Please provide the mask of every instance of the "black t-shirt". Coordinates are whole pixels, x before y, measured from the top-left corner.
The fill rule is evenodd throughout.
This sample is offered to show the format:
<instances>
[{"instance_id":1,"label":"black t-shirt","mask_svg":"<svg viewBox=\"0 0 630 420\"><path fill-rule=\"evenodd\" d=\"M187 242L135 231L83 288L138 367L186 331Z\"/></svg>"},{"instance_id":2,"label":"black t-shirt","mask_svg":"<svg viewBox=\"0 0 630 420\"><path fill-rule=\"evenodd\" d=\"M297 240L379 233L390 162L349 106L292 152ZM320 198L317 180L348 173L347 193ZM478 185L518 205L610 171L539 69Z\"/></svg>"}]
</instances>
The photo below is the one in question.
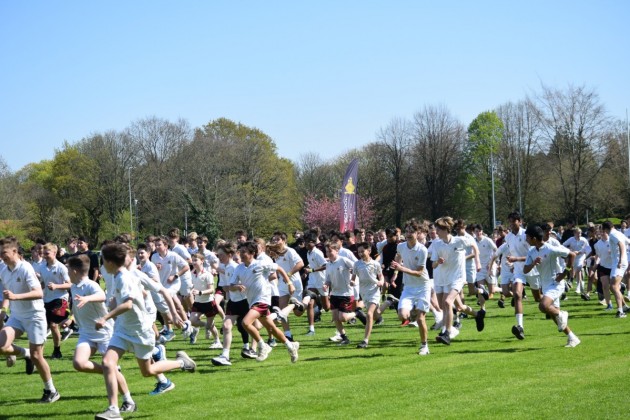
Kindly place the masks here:
<instances>
[{"instance_id":1,"label":"black t-shirt","mask_svg":"<svg viewBox=\"0 0 630 420\"><path fill-rule=\"evenodd\" d=\"M93 252L92 250L88 250L84 252L78 252L73 255L87 255L90 261L90 266L88 274L88 276L91 280L94 279L94 274L99 268L99 263L98 254Z\"/></svg>"}]
</instances>

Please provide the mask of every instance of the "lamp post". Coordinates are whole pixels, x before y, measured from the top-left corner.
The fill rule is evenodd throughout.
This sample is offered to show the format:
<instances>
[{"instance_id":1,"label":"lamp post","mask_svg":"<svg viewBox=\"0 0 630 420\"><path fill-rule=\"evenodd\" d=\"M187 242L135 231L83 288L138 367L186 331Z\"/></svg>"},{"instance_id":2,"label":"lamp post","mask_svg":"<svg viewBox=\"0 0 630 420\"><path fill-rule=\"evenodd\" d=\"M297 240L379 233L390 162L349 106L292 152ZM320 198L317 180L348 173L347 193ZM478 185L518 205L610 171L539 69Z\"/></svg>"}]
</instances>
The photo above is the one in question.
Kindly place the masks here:
<instances>
[{"instance_id":1,"label":"lamp post","mask_svg":"<svg viewBox=\"0 0 630 420\"><path fill-rule=\"evenodd\" d=\"M128 178L129 198L129 202L130 222L130 234L133 238L133 213L132 202L131 181L131 169L134 168L130 166L128 169Z\"/></svg>"}]
</instances>

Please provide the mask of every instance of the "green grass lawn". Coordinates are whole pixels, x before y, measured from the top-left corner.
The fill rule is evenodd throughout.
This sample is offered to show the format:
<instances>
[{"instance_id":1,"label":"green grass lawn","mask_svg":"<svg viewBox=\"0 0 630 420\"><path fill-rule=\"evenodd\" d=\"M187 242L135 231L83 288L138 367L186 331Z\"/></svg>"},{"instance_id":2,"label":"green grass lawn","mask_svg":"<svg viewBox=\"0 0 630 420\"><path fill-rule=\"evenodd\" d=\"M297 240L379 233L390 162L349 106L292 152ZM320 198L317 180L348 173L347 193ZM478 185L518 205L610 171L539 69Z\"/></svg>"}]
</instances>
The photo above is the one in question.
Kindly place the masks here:
<instances>
[{"instance_id":1,"label":"green grass lawn","mask_svg":"<svg viewBox=\"0 0 630 420\"><path fill-rule=\"evenodd\" d=\"M168 355L173 358L177 350L185 350L198 362L198 370L193 374L178 371L167 375L177 385L173 391L156 397L148 396L154 385L154 379L141 377L134 359L127 355L121 364L139 410L126 418L371 418L587 418L627 418L630 407L627 386L630 370L629 343L630 319L618 319L595 301L583 302L571 291L569 300L563 302L563 308L569 311L569 324L583 342L576 348L564 348L566 338L537 308L531 297L525 304L525 340L519 342L511 334L514 317L512 308L499 309L494 301L489 302L485 331L477 333L473 319L464 319L462 331L449 347L435 343L435 332L430 332L430 356L418 357L419 338L417 328L401 328L393 310L387 311L384 325L375 327L368 350L355 349L363 334L362 325L347 328L352 343L342 348L327 340L335 331L326 313L314 337L305 337L305 318L292 318L294 334L301 344L298 364L291 364L286 349L279 344L264 363L240 359L240 336L236 333L231 368L212 367L210 359L219 353L207 348L210 343L201 338L193 347L178 337L169 344ZM0 362L0 418L22 419L55 418L91 418L107 406L103 377L74 372L70 358L77 338L70 338L63 347L64 360L50 360L54 380L62 399L51 405L35 404L43 391L38 375L25 376L21 359L11 370ZM50 341L46 349L47 356L53 351Z\"/></svg>"}]
</instances>

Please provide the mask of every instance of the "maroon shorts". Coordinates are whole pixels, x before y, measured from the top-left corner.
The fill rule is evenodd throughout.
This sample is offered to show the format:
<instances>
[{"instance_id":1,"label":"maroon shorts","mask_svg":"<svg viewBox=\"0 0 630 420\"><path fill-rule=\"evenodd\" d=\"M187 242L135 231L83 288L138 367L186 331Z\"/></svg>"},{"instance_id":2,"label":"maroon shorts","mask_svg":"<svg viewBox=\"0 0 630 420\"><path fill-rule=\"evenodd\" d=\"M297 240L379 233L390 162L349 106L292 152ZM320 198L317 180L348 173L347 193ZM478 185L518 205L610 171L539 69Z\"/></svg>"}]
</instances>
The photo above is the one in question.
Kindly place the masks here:
<instances>
[{"instance_id":1,"label":"maroon shorts","mask_svg":"<svg viewBox=\"0 0 630 420\"><path fill-rule=\"evenodd\" d=\"M219 313L218 308L214 300L206 303L198 302L194 302L192 308L192 312L196 312L204 314L207 317L214 317Z\"/></svg>"},{"instance_id":2,"label":"maroon shorts","mask_svg":"<svg viewBox=\"0 0 630 420\"><path fill-rule=\"evenodd\" d=\"M214 293L223 296L227 295L226 294L222 286L217 286L217 287Z\"/></svg>"},{"instance_id":3,"label":"maroon shorts","mask_svg":"<svg viewBox=\"0 0 630 420\"><path fill-rule=\"evenodd\" d=\"M258 312L260 315L265 317L269 315L270 315L270 307L268 304L260 303L256 303L250 307L250 310L254 310Z\"/></svg>"},{"instance_id":4,"label":"maroon shorts","mask_svg":"<svg viewBox=\"0 0 630 420\"><path fill-rule=\"evenodd\" d=\"M249 310L249 306L247 300L243 299L244 300L233 302L235 301L228 301L226 308L226 315L236 316L243 317L247 314Z\"/></svg>"},{"instance_id":5,"label":"maroon shorts","mask_svg":"<svg viewBox=\"0 0 630 420\"><path fill-rule=\"evenodd\" d=\"M63 322L67 319L69 315L68 310L68 301L64 299L55 299L51 301L44 304L46 312L47 323L59 324Z\"/></svg>"},{"instance_id":6,"label":"maroon shorts","mask_svg":"<svg viewBox=\"0 0 630 420\"><path fill-rule=\"evenodd\" d=\"M331 309L335 309L340 311L346 313L354 312L355 300L354 296L336 296L332 295L334 296L330 296L330 301Z\"/></svg>"}]
</instances>

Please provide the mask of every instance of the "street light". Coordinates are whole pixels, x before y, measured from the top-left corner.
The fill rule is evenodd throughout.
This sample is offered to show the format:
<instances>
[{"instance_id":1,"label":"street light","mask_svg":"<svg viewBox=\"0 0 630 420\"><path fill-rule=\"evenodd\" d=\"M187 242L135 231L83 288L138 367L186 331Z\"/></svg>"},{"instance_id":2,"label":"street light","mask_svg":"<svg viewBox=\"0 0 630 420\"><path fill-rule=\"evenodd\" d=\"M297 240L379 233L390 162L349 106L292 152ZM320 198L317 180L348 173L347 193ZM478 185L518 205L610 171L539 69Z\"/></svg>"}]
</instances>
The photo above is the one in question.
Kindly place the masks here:
<instances>
[{"instance_id":1,"label":"street light","mask_svg":"<svg viewBox=\"0 0 630 420\"><path fill-rule=\"evenodd\" d=\"M128 177L129 197L129 202L130 222L130 234L133 238L133 215L132 202L131 181L131 171L133 167L131 165L128 169Z\"/></svg>"}]
</instances>

